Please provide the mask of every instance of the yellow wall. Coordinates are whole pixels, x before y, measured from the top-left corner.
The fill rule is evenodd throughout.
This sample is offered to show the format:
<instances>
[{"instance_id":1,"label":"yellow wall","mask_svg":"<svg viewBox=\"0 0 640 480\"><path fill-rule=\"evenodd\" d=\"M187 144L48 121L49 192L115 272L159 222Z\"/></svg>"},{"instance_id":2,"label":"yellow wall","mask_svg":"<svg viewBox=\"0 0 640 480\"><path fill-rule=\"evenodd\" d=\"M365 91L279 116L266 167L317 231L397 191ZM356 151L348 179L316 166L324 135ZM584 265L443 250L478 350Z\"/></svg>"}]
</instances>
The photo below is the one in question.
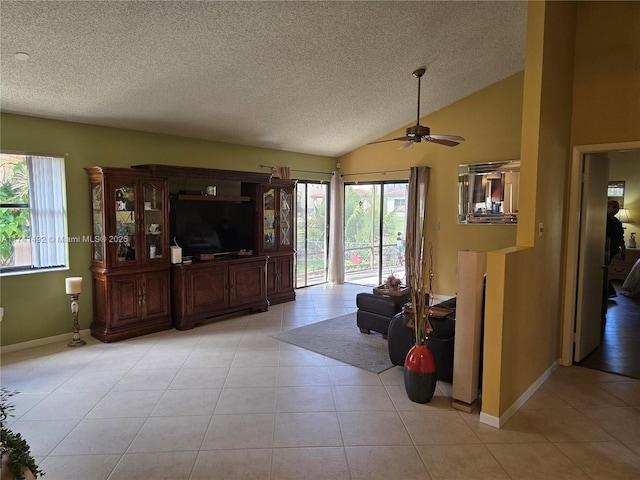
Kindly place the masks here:
<instances>
[{"instance_id":1,"label":"yellow wall","mask_svg":"<svg viewBox=\"0 0 640 480\"><path fill-rule=\"evenodd\" d=\"M531 2L529 6L523 113L521 195L521 217L518 227L517 248L488 255L488 272L485 348L485 369L482 412L499 418L559 359L561 296L564 275L575 275L575 272L563 272L565 257L562 240L566 234L563 215L568 198L570 147L574 145L636 141L640 138L639 80L640 40L637 27L640 19L640 2ZM537 235L540 222L545 226L543 236Z\"/></svg>"},{"instance_id":2,"label":"yellow wall","mask_svg":"<svg viewBox=\"0 0 640 480\"><path fill-rule=\"evenodd\" d=\"M65 154L68 221L70 236L88 236L90 232L88 179L84 167L96 165L125 167L137 164L155 163L236 170L269 172L260 168L259 164L302 168L309 171L329 172L335 169L336 158L308 155L162 135L5 114L1 115L1 148L6 151L26 152L48 154ZM80 299L80 328L88 328L92 319L92 299L89 267L90 247L88 243L69 244L70 270L62 271L0 277L0 303L6 310L1 326L2 332L1 345L8 345L70 332L71 328L70 302L64 291L64 278L68 276L80 276L84 277L83 292ZM314 175L294 173L297 178L313 179Z\"/></svg>"},{"instance_id":3,"label":"yellow wall","mask_svg":"<svg viewBox=\"0 0 640 480\"><path fill-rule=\"evenodd\" d=\"M578 11L577 37L574 88L574 102L572 140L572 145L590 145L640 139L640 27L640 2L609 2L604 6L599 2L584 2ZM631 231L636 231L636 237L640 236L640 160L637 156L635 160L611 161L610 180L627 180L627 191L625 195L625 205L632 215L633 224L627 224L625 239Z\"/></svg>"},{"instance_id":4,"label":"yellow wall","mask_svg":"<svg viewBox=\"0 0 640 480\"><path fill-rule=\"evenodd\" d=\"M576 35L575 69L573 101L572 145L587 145L640 140L640 2L579 2Z\"/></svg>"},{"instance_id":5,"label":"yellow wall","mask_svg":"<svg viewBox=\"0 0 640 480\"><path fill-rule=\"evenodd\" d=\"M404 169L414 166L431 166L431 175L427 203L427 236L434 249L434 291L439 294L455 295L457 280L457 250L488 251L514 245L516 236L516 227L512 225L461 225L457 224L458 180L458 165L463 164L518 159L520 155L520 133L521 127L523 74L519 73L421 119L421 124L430 127L433 133L461 135L467 140L454 148L431 143L416 144L404 150L399 150L400 142L393 142L364 146L340 158L342 173L352 173ZM402 173L382 175L345 176L346 181L388 180L398 178L408 178L408 170ZM385 139L405 135L405 127L389 134Z\"/></svg>"},{"instance_id":6,"label":"yellow wall","mask_svg":"<svg viewBox=\"0 0 640 480\"><path fill-rule=\"evenodd\" d=\"M571 105L574 5L559 3L553 6L540 2L529 3L523 104L520 205L521 209L517 238L518 248L489 253L485 319L485 366L483 381L483 413L499 418L558 358L560 290L564 192L569 160ZM538 232L542 222L543 234Z\"/></svg>"}]
</instances>

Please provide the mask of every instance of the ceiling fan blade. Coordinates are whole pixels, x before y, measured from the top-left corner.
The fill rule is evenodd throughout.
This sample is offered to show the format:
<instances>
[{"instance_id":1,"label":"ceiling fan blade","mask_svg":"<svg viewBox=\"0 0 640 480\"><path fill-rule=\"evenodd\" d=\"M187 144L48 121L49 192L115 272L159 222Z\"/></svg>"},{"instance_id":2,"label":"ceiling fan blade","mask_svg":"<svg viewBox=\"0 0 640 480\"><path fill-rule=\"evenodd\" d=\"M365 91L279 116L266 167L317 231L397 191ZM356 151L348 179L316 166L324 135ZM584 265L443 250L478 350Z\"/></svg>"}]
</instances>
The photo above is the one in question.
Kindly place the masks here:
<instances>
[{"instance_id":1,"label":"ceiling fan blade","mask_svg":"<svg viewBox=\"0 0 640 480\"><path fill-rule=\"evenodd\" d=\"M408 140L403 144L401 145L399 149L405 149L409 147L415 143L415 140Z\"/></svg>"},{"instance_id":2,"label":"ceiling fan blade","mask_svg":"<svg viewBox=\"0 0 640 480\"><path fill-rule=\"evenodd\" d=\"M429 135L423 137L426 141L443 145L452 147L459 145L460 142L465 141L464 137L449 135Z\"/></svg>"},{"instance_id":3,"label":"ceiling fan blade","mask_svg":"<svg viewBox=\"0 0 640 480\"><path fill-rule=\"evenodd\" d=\"M366 144L368 145L383 143L393 141L409 141L409 137L404 136L406 137L401 137L390 139L378 141L370 142Z\"/></svg>"},{"instance_id":4,"label":"ceiling fan blade","mask_svg":"<svg viewBox=\"0 0 640 480\"><path fill-rule=\"evenodd\" d=\"M459 145L459 142L446 139L444 139L434 138L430 136L426 136L425 135L424 140L430 142L452 147Z\"/></svg>"},{"instance_id":5,"label":"ceiling fan blade","mask_svg":"<svg viewBox=\"0 0 640 480\"><path fill-rule=\"evenodd\" d=\"M430 134L429 136L433 139L440 139L461 142L466 140L463 137L455 135L446 135Z\"/></svg>"}]
</instances>

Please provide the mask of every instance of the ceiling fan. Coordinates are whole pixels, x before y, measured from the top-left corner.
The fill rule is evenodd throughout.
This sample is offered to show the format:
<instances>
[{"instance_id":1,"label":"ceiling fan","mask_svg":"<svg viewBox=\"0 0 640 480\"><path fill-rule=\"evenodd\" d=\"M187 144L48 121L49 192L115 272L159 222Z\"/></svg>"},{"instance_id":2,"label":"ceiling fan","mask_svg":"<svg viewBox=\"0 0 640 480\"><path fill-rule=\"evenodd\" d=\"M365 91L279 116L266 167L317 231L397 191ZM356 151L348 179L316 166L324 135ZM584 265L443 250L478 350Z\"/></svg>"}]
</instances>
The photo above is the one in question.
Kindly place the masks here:
<instances>
[{"instance_id":1,"label":"ceiling fan","mask_svg":"<svg viewBox=\"0 0 640 480\"><path fill-rule=\"evenodd\" d=\"M430 128L420 125L420 86L421 78L425 72L425 68L419 68L413 72L413 76L418 79L418 91L417 114L417 120L416 125L406 128L406 136L391 139L371 142L367 145L382 143L392 141L402 141L406 142L399 149L403 149L408 147L415 143L419 143L423 141L436 143L447 146L457 146L461 142L466 140L463 137L454 135L438 135L430 133Z\"/></svg>"}]
</instances>

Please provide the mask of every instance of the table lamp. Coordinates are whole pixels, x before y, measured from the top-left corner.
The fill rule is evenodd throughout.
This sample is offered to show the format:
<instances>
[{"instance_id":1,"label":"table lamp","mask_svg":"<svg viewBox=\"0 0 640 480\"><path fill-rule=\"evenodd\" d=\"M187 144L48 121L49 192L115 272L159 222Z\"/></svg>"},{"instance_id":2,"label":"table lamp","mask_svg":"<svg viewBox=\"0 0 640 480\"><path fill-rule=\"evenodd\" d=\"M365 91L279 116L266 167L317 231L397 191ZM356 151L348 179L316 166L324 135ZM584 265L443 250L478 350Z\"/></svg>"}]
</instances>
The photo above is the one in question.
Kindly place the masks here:
<instances>
[{"instance_id":1,"label":"table lamp","mask_svg":"<svg viewBox=\"0 0 640 480\"><path fill-rule=\"evenodd\" d=\"M79 295L82 290L82 277L69 277L65 279L66 294L71 295L71 309L73 320L73 339L68 344L69 347L75 347L84 345L87 343L80 338L78 317L79 309Z\"/></svg>"},{"instance_id":2,"label":"table lamp","mask_svg":"<svg viewBox=\"0 0 640 480\"><path fill-rule=\"evenodd\" d=\"M618 212L617 216L621 223L632 223L632 221L630 217L628 209L622 208Z\"/></svg>"}]
</instances>

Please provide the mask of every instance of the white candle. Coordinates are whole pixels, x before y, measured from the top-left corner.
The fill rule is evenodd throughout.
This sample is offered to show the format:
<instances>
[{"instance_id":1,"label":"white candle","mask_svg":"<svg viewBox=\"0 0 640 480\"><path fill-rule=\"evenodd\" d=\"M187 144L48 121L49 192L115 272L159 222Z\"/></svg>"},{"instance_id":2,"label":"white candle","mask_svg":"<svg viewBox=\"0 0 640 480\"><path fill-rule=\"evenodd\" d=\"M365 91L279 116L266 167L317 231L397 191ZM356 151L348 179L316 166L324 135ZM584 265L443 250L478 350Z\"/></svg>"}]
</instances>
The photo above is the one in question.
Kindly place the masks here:
<instances>
[{"instance_id":1,"label":"white candle","mask_svg":"<svg viewBox=\"0 0 640 480\"><path fill-rule=\"evenodd\" d=\"M82 277L69 277L65 279L66 290L66 294L80 294L82 290Z\"/></svg>"}]
</instances>

